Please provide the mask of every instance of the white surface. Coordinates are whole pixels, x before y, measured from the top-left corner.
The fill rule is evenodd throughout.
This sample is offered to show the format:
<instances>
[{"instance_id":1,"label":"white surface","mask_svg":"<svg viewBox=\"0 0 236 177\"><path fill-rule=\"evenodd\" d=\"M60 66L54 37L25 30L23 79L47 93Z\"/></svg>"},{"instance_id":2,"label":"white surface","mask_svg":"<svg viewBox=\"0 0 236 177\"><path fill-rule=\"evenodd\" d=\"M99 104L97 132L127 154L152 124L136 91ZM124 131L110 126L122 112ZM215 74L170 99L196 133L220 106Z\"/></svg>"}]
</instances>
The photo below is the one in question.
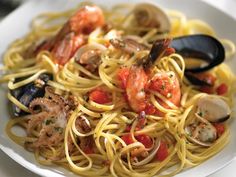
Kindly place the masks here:
<instances>
[{"instance_id":1,"label":"white surface","mask_svg":"<svg viewBox=\"0 0 236 177\"><path fill-rule=\"evenodd\" d=\"M0 40L0 54L6 49L6 44L18 37L22 36L26 32L28 28L27 24L31 18L40 12L46 11L50 9L49 6L41 5L43 4L42 0L41 1L37 1L38 5L33 7L28 5L23 6L24 10L19 8L17 18L25 20L15 20L14 14L10 15L0 30L0 36L4 36L4 38L9 40ZM233 39L236 43L236 36L234 35L236 30L235 28L230 28L230 24L236 24L230 19L226 19L220 16L216 16L215 10L211 8L206 9L200 4L195 1L191 1L191 3L196 5L194 9L183 7L183 11L188 14L192 17L199 18L203 18L206 14L208 15L206 21L211 22L212 26L215 27L217 32L222 36ZM4 149L8 154L12 154L14 159L23 162L24 160L24 165L32 169L36 170L41 169L42 173L46 176L56 176L52 171L51 173L44 167L36 164L32 164L26 161L34 161L32 154L26 152L21 148L6 139L5 135L2 130L5 125L4 117L1 125L0 130L1 135L0 140L0 147ZM0 177L16 177L20 176L29 177L36 177L39 176L25 169L12 160L2 152L0 150ZM231 159L234 153L229 154L225 153L228 151L232 152L230 148L226 148L222 153L211 159L203 165L186 172L186 173L181 176L203 176L203 174L209 173L220 167L223 164ZM212 3L221 9L227 9L227 13L233 15L236 19L236 5L235 1L231 0L209 0L206 2ZM236 160L234 160L233 163L216 173L210 176L213 177L219 177L223 176L231 177L235 176L233 172L236 172L235 168L236 164ZM68 1L57 1L61 3L54 3L56 9L61 10L61 7L66 7L69 5ZM9 26L19 32L12 32L7 30L3 31L3 28L9 27ZM177 1L173 4L173 0L171 5L170 3L170 8L174 8L176 4L181 1ZM228 27L224 29L217 29L220 25ZM169 1L165 1L163 4L166 7ZM1 114L3 117L5 110L1 110ZM230 147L236 149L235 143ZM190 1L184 0L184 2L189 3ZM11 25L14 20L14 27ZM20 10L25 14L19 13ZM232 137L234 141L236 137ZM58 172L57 176L61 176ZM218 165L220 161L222 164Z\"/></svg>"}]
</instances>

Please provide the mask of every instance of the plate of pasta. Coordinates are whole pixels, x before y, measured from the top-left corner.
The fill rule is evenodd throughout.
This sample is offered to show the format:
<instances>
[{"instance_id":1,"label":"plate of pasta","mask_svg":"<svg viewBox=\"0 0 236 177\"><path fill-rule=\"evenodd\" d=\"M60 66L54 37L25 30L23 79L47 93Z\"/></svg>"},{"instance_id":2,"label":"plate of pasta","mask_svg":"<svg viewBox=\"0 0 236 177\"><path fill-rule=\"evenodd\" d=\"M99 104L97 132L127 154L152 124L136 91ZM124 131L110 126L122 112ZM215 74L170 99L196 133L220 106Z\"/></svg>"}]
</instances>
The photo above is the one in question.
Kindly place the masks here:
<instances>
[{"instance_id":1,"label":"plate of pasta","mask_svg":"<svg viewBox=\"0 0 236 177\"><path fill-rule=\"evenodd\" d=\"M232 31L236 31L235 20L201 1L192 2L185 0L180 2L170 1L131 1L127 4L124 0L118 2L110 1L94 1L89 2L70 0L66 2L62 0L52 1L44 0L42 1L30 1L14 12L0 24L0 36L2 40L0 51L2 55L0 83L1 107L0 148L10 157L30 170L42 176L157 176L207 176L231 162L236 154L235 148L236 144L235 97L236 90L235 49L236 37Z\"/></svg>"}]
</instances>

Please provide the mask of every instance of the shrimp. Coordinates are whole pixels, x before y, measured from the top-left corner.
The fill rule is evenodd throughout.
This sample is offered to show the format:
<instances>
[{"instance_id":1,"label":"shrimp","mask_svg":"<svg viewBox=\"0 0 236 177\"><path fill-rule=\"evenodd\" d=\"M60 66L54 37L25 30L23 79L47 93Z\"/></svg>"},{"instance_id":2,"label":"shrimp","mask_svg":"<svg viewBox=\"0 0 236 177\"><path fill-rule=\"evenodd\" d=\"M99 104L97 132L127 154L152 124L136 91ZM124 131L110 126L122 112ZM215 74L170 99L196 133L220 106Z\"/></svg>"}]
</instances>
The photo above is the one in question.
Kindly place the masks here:
<instances>
[{"instance_id":1,"label":"shrimp","mask_svg":"<svg viewBox=\"0 0 236 177\"><path fill-rule=\"evenodd\" d=\"M177 77L176 77L174 72L164 72L158 73L151 77L151 72L150 68L155 61L164 55L168 55L174 52L169 46L171 39L167 39L159 40L154 43L149 54L141 60L137 61L138 65L133 65L130 69L127 75L128 75L126 79L121 79L126 89L127 98L130 106L135 112L147 111L148 112L159 112L154 110L148 101L148 89L158 92L167 98L171 102L177 106L179 106L181 95L180 85ZM159 100L158 100L163 107L168 108L170 107ZM126 76L122 75L122 78ZM152 111L149 110L152 109Z\"/></svg>"},{"instance_id":2,"label":"shrimp","mask_svg":"<svg viewBox=\"0 0 236 177\"><path fill-rule=\"evenodd\" d=\"M85 6L77 11L64 25L60 31L51 39L45 42L37 49L36 53L43 50L49 50L52 54L55 63L62 65L66 64L79 48L86 43L85 35L87 35L92 32L92 31L98 27L102 27L105 23L104 17L102 11L99 7L95 6Z\"/></svg>"},{"instance_id":3,"label":"shrimp","mask_svg":"<svg viewBox=\"0 0 236 177\"><path fill-rule=\"evenodd\" d=\"M181 93L179 81L174 72L163 72L155 74L154 76L149 79L148 73L147 75L142 67L134 66L133 65L130 69L127 81L126 90L126 92L129 104L132 109L136 112L146 111L146 109L151 105L148 101L148 90L156 91L160 93L162 95L168 100L177 106L179 106L180 105ZM170 107L159 99L158 101L163 107L168 108Z\"/></svg>"},{"instance_id":4,"label":"shrimp","mask_svg":"<svg viewBox=\"0 0 236 177\"><path fill-rule=\"evenodd\" d=\"M145 86L147 83L148 79L147 75L144 70L143 68L144 67L132 65L134 66L131 66L127 80L126 87L126 92L129 103L129 104L131 107L135 112L139 112L144 111L144 110L146 106L146 101Z\"/></svg>"},{"instance_id":5,"label":"shrimp","mask_svg":"<svg viewBox=\"0 0 236 177\"><path fill-rule=\"evenodd\" d=\"M179 81L174 72L163 72L155 74L149 82L148 87L151 90L159 92L159 93L165 97L171 102L177 106L179 106L181 97L181 93ZM168 108L170 107L163 103L159 103L166 108Z\"/></svg>"}]
</instances>

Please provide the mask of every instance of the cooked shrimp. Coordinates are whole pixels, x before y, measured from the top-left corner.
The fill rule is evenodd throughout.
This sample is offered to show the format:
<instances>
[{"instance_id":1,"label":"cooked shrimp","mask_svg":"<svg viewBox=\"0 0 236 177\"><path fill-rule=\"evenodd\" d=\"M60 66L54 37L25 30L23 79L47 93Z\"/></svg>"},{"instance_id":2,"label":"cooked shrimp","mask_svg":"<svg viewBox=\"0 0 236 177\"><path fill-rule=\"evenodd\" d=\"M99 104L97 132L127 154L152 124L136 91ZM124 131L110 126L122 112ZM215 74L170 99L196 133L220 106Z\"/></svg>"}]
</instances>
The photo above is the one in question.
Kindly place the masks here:
<instances>
[{"instance_id":1,"label":"cooked shrimp","mask_svg":"<svg viewBox=\"0 0 236 177\"><path fill-rule=\"evenodd\" d=\"M38 51L45 50L49 50L52 54L56 63L63 65L68 62L71 57L75 54L76 50L86 43L85 35L91 33L94 29L98 27L102 27L105 23L104 21L104 17L102 11L99 7L95 6L85 6L77 11L65 24L59 32L50 40L46 42L41 46L40 47Z\"/></svg>"},{"instance_id":2,"label":"cooked shrimp","mask_svg":"<svg viewBox=\"0 0 236 177\"><path fill-rule=\"evenodd\" d=\"M147 84L148 78L143 68L144 67L133 65L130 69L128 78L127 79L126 91L129 103L129 104L134 111L136 112L140 112L144 110L146 106L146 102L145 85Z\"/></svg>"},{"instance_id":3,"label":"cooked shrimp","mask_svg":"<svg viewBox=\"0 0 236 177\"><path fill-rule=\"evenodd\" d=\"M181 93L179 81L174 72L164 72L158 73L155 75L148 81L148 76L145 72L143 68L144 67L136 66L132 66L129 71L128 79L127 80L126 91L130 107L136 112L146 111L145 110L145 109L148 105L149 104L147 100L147 88L151 90L156 91L163 95L164 97L177 106L179 106L181 97ZM159 100L158 100L163 107L168 108L170 107L163 102Z\"/></svg>"},{"instance_id":4,"label":"cooked shrimp","mask_svg":"<svg viewBox=\"0 0 236 177\"><path fill-rule=\"evenodd\" d=\"M149 84L148 88L151 90L159 92L159 93L165 97L171 102L177 106L179 106L181 97L181 93L179 81L174 72L163 72L155 74L149 82ZM170 108L165 104L161 103L165 108Z\"/></svg>"}]
</instances>

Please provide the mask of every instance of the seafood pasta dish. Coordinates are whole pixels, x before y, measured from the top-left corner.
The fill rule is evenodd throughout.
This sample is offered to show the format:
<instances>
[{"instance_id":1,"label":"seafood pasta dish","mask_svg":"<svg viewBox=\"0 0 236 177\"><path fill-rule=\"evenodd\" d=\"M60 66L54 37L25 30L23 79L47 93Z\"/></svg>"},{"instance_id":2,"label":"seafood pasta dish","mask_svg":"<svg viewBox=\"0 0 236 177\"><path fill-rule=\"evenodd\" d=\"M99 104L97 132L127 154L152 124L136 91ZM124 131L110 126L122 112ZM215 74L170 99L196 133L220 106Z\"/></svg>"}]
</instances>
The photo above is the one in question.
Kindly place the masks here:
<instances>
[{"instance_id":1,"label":"seafood pasta dish","mask_svg":"<svg viewBox=\"0 0 236 177\"><path fill-rule=\"evenodd\" d=\"M227 123L232 116L233 99L236 89L235 85L236 77L224 61L232 58L235 52L235 44L229 40L220 38L208 24L197 19L189 19L182 13L173 9L162 9L156 5L147 3L136 4L119 4L109 9L90 3L82 3L75 8L62 12L51 12L40 15L33 19L30 30L28 34L12 43L4 54L0 82L7 85L8 89L7 95L10 107L9 121L5 129L11 140L33 153L37 162L44 165L53 166L61 166L81 176L132 176L141 177L161 175L172 176L184 170L198 165L220 152L230 140L230 131ZM17 133L15 127L23 131Z\"/></svg>"}]
</instances>

